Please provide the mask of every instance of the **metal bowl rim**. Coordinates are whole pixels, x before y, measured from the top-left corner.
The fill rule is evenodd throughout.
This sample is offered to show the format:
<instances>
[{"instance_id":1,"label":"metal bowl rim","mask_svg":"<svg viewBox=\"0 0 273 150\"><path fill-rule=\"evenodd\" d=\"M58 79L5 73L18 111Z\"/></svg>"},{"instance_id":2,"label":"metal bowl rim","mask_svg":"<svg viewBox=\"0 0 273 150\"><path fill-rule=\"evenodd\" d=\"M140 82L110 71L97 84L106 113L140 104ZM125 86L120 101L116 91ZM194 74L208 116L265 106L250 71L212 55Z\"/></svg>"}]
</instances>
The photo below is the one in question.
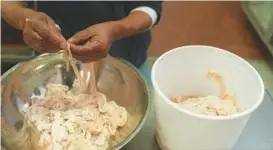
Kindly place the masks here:
<instances>
[{"instance_id":1,"label":"metal bowl rim","mask_svg":"<svg viewBox=\"0 0 273 150\"><path fill-rule=\"evenodd\" d=\"M140 78L144 84L146 92L147 92L148 99L147 107L145 113L137 127L133 130L133 132L129 134L130 135L112 149L120 149L130 142L140 131L143 127L148 117L148 115L151 109L151 93L150 95L151 90L149 85L145 78L143 76L138 69L129 62L121 58L114 58L122 62L127 65L127 66L135 71ZM26 63L26 62L22 62L17 64L11 68L2 75L1 76L1 82L8 76L13 72ZM38 57L33 58L28 61L27 62L31 62L43 57L47 57L57 55L61 55L61 52L56 52L58 53L46 53L36 56Z\"/></svg>"}]
</instances>

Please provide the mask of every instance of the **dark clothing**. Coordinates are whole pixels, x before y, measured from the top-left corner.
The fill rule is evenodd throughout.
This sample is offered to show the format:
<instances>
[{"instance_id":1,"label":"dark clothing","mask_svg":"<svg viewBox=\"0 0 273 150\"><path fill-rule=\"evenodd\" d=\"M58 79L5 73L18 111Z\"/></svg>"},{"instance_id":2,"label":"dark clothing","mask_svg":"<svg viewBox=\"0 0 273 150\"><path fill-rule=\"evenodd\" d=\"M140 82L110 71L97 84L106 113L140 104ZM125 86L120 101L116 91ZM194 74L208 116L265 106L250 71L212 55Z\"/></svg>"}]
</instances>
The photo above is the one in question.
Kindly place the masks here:
<instances>
[{"instance_id":1,"label":"dark clothing","mask_svg":"<svg viewBox=\"0 0 273 150\"><path fill-rule=\"evenodd\" d=\"M56 1L52 2L46 1L38 1L38 10L47 14L60 26L65 37L68 38L80 31L92 25L103 22L119 20L125 17L135 8L141 6L147 6L153 8L157 12L158 18L157 23L161 15L162 6L160 1L151 1L153 2L145 1L125 1L121 2L115 1L77 1ZM147 57L147 50L151 41L151 35L150 31L144 33L122 39L114 42L110 50L110 54L115 57L120 57L132 63L137 67L141 65L146 61Z\"/></svg>"}]
</instances>

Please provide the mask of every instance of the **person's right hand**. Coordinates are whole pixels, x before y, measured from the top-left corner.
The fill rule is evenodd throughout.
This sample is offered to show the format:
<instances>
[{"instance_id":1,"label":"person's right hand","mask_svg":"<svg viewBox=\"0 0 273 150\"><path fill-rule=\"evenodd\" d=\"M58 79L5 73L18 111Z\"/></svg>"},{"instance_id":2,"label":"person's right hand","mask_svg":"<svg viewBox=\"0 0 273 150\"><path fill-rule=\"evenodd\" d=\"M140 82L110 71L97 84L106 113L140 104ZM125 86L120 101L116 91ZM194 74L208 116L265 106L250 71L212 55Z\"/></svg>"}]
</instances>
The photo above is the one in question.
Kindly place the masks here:
<instances>
[{"instance_id":1,"label":"person's right hand","mask_svg":"<svg viewBox=\"0 0 273 150\"><path fill-rule=\"evenodd\" d=\"M66 49L66 41L64 37L62 35L60 30L54 21L47 15L43 13L39 12L34 12L30 15L31 17L26 19L23 29L23 38L26 44L30 47L39 52L45 53L46 52L56 52L60 50L61 49Z\"/></svg>"}]
</instances>

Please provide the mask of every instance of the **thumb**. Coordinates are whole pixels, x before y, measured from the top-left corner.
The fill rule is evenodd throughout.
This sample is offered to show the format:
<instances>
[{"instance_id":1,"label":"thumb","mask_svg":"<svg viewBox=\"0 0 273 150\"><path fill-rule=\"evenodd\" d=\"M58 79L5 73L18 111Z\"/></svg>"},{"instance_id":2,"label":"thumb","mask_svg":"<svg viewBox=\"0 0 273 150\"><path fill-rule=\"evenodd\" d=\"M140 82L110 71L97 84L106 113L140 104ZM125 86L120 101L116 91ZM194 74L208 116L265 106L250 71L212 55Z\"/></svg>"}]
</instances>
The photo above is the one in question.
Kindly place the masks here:
<instances>
[{"instance_id":1,"label":"thumb","mask_svg":"<svg viewBox=\"0 0 273 150\"><path fill-rule=\"evenodd\" d=\"M69 42L73 44L76 44L82 41L88 40L91 36L91 34L89 34L87 30L82 30L84 31L81 31L72 36L68 41Z\"/></svg>"},{"instance_id":2,"label":"thumb","mask_svg":"<svg viewBox=\"0 0 273 150\"><path fill-rule=\"evenodd\" d=\"M60 37L60 46L58 46L62 49L67 49L67 42L63 35L62 36L62 32L60 26L57 24L55 24L56 29L59 37Z\"/></svg>"}]
</instances>

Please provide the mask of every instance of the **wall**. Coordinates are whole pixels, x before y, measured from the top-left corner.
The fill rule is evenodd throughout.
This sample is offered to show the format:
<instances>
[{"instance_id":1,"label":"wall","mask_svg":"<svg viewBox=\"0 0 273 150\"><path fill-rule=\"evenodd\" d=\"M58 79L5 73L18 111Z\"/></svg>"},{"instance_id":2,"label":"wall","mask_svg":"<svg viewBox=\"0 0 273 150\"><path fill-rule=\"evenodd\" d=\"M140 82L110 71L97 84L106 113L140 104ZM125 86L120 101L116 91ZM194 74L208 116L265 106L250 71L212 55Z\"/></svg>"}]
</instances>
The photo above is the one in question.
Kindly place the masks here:
<instances>
[{"instance_id":1,"label":"wall","mask_svg":"<svg viewBox=\"0 0 273 150\"><path fill-rule=\"evenodd\" d=\"M153 41L150 47L150 51L149 52L150 56L157 56L172 48L184 45L197 44L211 45L226 49L248 59L262 59L261 51L264 47L250 24L241 8L240 2L222 2L218 1L208 2L195 2L178 1L174 2L164 2L163 7L163 15L160 23L153 31Z\"/></svg>"}]
</instances>

